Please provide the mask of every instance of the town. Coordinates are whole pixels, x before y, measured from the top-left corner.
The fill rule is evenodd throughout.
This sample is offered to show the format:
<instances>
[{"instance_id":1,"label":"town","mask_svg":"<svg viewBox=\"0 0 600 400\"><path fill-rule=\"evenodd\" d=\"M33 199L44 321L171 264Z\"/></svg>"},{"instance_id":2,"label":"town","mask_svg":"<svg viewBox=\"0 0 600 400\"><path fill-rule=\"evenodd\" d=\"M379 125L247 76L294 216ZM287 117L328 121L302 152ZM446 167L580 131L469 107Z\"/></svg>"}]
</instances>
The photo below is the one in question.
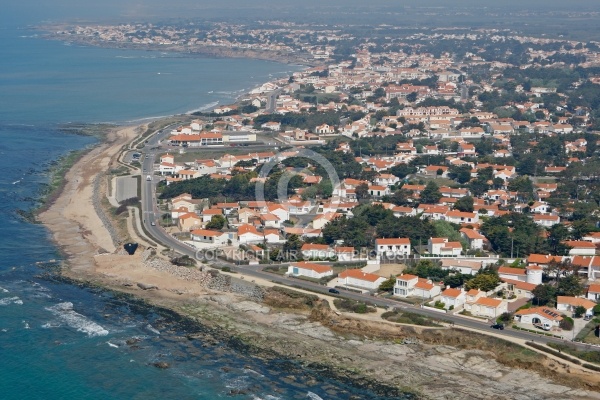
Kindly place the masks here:
<instances>
[{"instance_id":1,"label":"town","mask_svg":"<svg viewBox=\"0 0 600 400\"><path fill-rule=\"evenodd\" d=\"M275 55L294 54L287 60L302 61L311 67L257 87L232 104L220 105L207 112L195 112L187 124L173 127L155 149L160 156L152 171L142 171L158 183L159 224L172 236L207 256L211 252L236 265L257 265L267 272L326 285L332 294L348 291L372 294L448 314L488 321L492 327L522 329L599 345L596 314L600 314L600 223L600 160L599 156L600 48L596 43L531 37L495 30L455 30L407 33L385 25L376 28L377 36L363 39L339 27L314 30L307 26L272 22L250 30L234 25L217 25L209 29L130 25L76 27L54 33L65 40L172 46L191 51L196 46L260 50ZM283 180L285 197L278 186Z\"/></svg>"}]
</instances>

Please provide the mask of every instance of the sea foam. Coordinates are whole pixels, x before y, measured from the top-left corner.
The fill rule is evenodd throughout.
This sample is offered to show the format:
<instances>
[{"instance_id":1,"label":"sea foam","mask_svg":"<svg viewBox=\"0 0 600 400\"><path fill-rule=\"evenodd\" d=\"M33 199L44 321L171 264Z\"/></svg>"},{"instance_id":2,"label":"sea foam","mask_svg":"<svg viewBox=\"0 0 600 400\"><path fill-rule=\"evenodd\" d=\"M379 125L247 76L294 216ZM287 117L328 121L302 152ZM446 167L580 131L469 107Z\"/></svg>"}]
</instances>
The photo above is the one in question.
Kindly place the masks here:
<instances>
[{"instance_id":1,"label":"sea foam","mask_svg":"<svg viewBox=\"0 0 600 400\"><path fill-rule=\"evenodd\" d=\"M0 306L4 306L12 304L22 305L24 303L23 302L19 297L15 296L16 297L11 297L0 299Z\"/></svg>"},{"instance_id":2,"label":"sea foam","mask_svg":"<svg viewBox=\"0 0 600 400\"><path fill-rule=\"evenodd\" d=\"M46 309L56 315L60 321L80 332L86 333L90 337L107 335L110 332L98 324L92 321L83 315L78 313L73 310L73 304L70 302L63 302L47 308ZM46 327L50 327L48 323Z\"/></svg>"}]
</instances>

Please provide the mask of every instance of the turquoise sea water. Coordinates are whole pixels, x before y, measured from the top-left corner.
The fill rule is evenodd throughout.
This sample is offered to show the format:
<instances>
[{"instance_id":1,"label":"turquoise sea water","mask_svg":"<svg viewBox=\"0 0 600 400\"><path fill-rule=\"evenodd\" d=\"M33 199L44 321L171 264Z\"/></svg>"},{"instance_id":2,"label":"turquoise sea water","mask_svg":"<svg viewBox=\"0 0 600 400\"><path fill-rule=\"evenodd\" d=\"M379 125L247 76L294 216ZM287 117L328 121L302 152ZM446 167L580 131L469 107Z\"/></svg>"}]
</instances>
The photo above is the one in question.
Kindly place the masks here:
<instances>
[{"instance_id":1,"label":"turquoise sea water","mask_svg":"<svg viewBox=\"0 0 600 400\"><path fill-rule=\"evenodd\" d=\"M217 102L228 102L245 90L294 68L286 65L263 61L189 58L166 54L137 51L90 48L43 40L28 30L0 29L0 209L2 228L0 232L0 399L9 399L303 399L384 398L325 377L314 371L297 369L289 361L263 362L226 343L207 345L198 340L190 341L184 338L189 329L162 313L104 291L78 287L53 278L38 263L60 258L44 227L25 222L15 211L32 207L47 177L44 172L52 161L71 150L93 145L94 139L61 133L56 127L67 122L123 122L189 111ZM165 371L151 365L161 360L173 366Z\"/></svg>"}]
</instances>

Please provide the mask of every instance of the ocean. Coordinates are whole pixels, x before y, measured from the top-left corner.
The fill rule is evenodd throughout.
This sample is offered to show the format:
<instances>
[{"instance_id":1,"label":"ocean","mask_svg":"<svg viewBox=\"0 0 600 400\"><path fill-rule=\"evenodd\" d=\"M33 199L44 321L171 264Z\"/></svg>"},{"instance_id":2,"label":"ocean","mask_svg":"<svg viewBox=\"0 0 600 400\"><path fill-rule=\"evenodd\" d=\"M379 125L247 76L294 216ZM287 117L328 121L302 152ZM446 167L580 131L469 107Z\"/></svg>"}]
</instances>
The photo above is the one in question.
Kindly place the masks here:
<instances>
[{"instance_id":1,"label":"ocean","mask_svg":"<svg viewBox=\"0 0 600 400\"><path fill-rule=\"evenodd\" d=\"M317 371L299 370L289 361L262 361L227 343L218 343L207 346L202 341L184 339L188 328L170 315L105 290L82 287L57 278L52 268L61 258L43 226L27 222L16 211L33 209L48 180L47 168L60 156L96 143L94 138L63 133L60 126L70 123L129 123L149 118L181 113L231 101L245 91L274 77L287 75L298 67L258 60L191 58L167 53L95 48L44 40L35 31L9 28L0 30L0 202L3 225L0 235L0 398L5 399L305 399L384 399L368 391L320 375ZM166 361L171 368L161 370L153 364Z\"/></svg>"}]
</instances>

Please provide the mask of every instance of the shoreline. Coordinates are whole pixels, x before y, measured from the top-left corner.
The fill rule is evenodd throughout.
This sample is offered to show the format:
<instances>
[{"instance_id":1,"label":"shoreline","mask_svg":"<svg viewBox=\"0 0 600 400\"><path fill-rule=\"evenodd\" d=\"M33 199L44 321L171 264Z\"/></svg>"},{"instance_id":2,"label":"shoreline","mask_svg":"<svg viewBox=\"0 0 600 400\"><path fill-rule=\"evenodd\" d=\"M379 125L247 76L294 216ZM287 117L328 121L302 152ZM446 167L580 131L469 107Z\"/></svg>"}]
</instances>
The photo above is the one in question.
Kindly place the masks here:
<instances>
[{"instance_id":1,"label":"shoreline","mask_svg":"<svg viewBox=\"0 0 600 400\"><path fill-rule=\"evenodd\" d=\"M380 319L371 321L322 309L300 310L281 308L229 292L225 292L153 267L144 262L141 255L128 256L113 245L109 229L98 216L93 206L95 196L104 196L106 178L98 193L94 192L93 180L103 176L117 158L125 145L129 145L146 132L147 125L116 127L70 168L65 177L65 184L53 203L38 217L52 235L53 241L65 256L60 274L67 279L86 285L99 287L133 296L151 306L164 308L202 326L216 328L222 341L234 340L246 345L254 353L267 359L290 360L313 370L328 369L336 380L372 387L389 388L421 398L451 398L450 393L458 386L469 398L486 398L490 392L497 395L501 387L506 387L506 378L523 386L535 376L546 399L569 397L573 399L595 398L584 387L600 389L600 382L594 387L579 381L578 389L568 389L565 371L570 371L568 365L542 356L543 361L527 370L519 368L520 362L510 366L496 361L489 351L476 348L471 350L456 337L458 330L443 329L447 334L425 328L394 325ZM552 381L561 388L561 395L553 397L556 393L542 388L550 383L548 375L538 368L544 363L551 372L563 373ZM419 344L397 344L410 337L419 337ZM460 360L474 370L466 373L456 360ZM472 387L484 386L491 388L485 395ZM139 284L157 286L157 290L143 290ZM443 376L460 367L460 376ZM489 381L489 376L503 376L502 381ZM590 377L580 372L579 377Z\"/></svg>"}]
</instances>

